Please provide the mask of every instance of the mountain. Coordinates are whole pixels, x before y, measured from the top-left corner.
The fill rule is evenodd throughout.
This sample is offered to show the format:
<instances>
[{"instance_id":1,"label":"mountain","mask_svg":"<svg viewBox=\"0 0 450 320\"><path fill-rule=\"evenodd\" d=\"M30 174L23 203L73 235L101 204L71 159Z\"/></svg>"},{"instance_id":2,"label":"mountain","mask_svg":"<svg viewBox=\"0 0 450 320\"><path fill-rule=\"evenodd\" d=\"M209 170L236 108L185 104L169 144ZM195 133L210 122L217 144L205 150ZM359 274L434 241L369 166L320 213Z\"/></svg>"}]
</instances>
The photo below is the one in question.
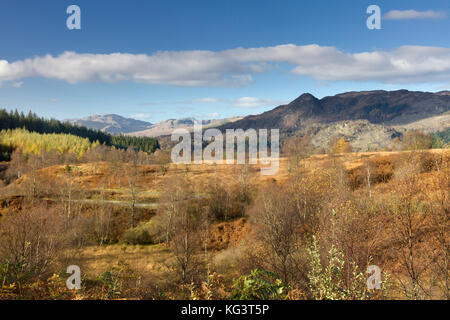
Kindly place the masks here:
<instances>
[{"instance_id":1,"label":"mountain","mask_svg":"<svg viewBox=\"0 0 450 320\"><path fill-rule=\"evenodd\" d=\"M194 124L196 123L201 124L203 128L214 127L237 121L242 119L242 117L236 117L232 118L219 119L201 120L197 120L194 118L172 119L166 120L153 125L149 128L145 130L132 132L128 133L128 135L141 136L155 137L160 136L167 135L171 134L173 130L182 128L190 131L194 131Z\"/></svg>"},{"instance_id":2,"label":"mountain","mask_svg":"<svg viewBox=\"0 0 450 320\"><path fill-rule=\"evenodd\" d=\"M174 129L183 128L193 132L195 122L196 123L200 124L205 128L223 125L229 123L242 119L244 117L237 117L221 119L198 120L194 118L171 119L154 124L144 121L137 120L130 118L126 118L116 114L108 114L106 115L94 115L79 119L68 119L64 121L93 129L99 130L113 134L123 134L131 136L137 136L156 137L171 134Z\"/></svg>"},{"instance_id":3,"label":"mountain","mask_svg":"<svg viewBox=\"0 0 450 320\"><path fill-rule=\"evenodd\" d=\"M371 123L389 125L402 125L427 118L441 115L450 110L450 93L446 92L431 93L425 92L412 92L405 90L397 91L379 91L349 92L319 99L308 93L303 94L299 97L286 105L282 105L274 109L258 115L248 116L227 126L238 128L279 128L284 131L294 131L298 128L311 123L328 123L346 120L367 120Z\"/></svg>"},{"instance_id":4,"label":"mountain","mask_svg":"<svg viewBox=\"0 0 450 320\"><path fill-rule=\"evenodd\" d=\"M125 118L114 114L106 115L94 115L86 118L69 120L69 122L115 134L121 133L132 136L138 136L157 137L170 135L174 129L182 128L192 131L196 122L202 124L203 128L218 127L223 133L225 129L280 129L281 144L287 138L294 136L310 135L312 141L317 147L326 146L332 137L344 137L351 143L356 151L364 151L368 149L380 149L391 145L393 139L400 136L408 130L416 129L429 133L445 130L450 127L450 91L443 91L435 93L403 90L391 91L375 90L377 91L348 92L326 97L319 99L308 93L304 93L288 104L279 106L274 109L258 115L222 119L204 120L197 120L193 118L171 119L154 124L148 122Z\"/></svg>"},{"instance_id":5,"label":"mountain","mask_svg":"<svg viewBox=\"0 0 450 320\"><path fill-rule=\"evenodd\" d=\"M291 136L310 135L314 144L321 146L333 136L342 136L348 139L359 150L364 150L369 147L380 148L391 144L393 138L399 136L406 130L416 128L431 132L441 130L450 126L450 118L447 114L450 110L450 91L443 91L435 93L423 92L414 92L406 90L390 91L375 91L349 92L326 97L319 99L308 93L303 94L288 104L284 105L258 115L253 115L245 117L241 120L221 126L220 129L272 129L279 128L281 140Z\"/></svg>"},{"instance_id":6,"label":"mountain","mask_svg":"<svg viewBox=\"0 0 450 320\"><path fill-rule=\"evenodd\" d=\"M114 134L127 133L135 131L139 131L144 130L151 127L153 125L151 123L144 121L127 118L120 116L116 114L108 114L106 115L94 115L90 116L80 119L70 119L64 120L70 123L88 127L88 128L100 130L109 133Z\"/></svg>"}]
</instances>

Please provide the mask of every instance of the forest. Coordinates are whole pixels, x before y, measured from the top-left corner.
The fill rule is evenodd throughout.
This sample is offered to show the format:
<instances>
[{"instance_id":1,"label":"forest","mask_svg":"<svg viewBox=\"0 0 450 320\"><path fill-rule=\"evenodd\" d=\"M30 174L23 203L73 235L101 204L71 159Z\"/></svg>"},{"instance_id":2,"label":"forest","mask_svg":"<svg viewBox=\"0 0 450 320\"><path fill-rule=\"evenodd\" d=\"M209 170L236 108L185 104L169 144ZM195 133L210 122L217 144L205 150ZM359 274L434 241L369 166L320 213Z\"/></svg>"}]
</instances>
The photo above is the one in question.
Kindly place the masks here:
<instances>
[{"instance_id":1,"label":"forest","mask_svg":"<svg viewBox=\"0 0 450 320\"><path fill-rule=\"evenodd\" d=\"M135 148L139 151L151 153L155 151L159 147L158 140L154 138L144 137L135 137L120 135L111 135L98 130L89 129L83 126L79 126L53 119L46 119L38 116L30 111L26 116L23 112L19 113L17 110L8 112L6 109L0 109L0 130L14 129L19 128L42 134L61 134L69 134L88 139L92 143L104 144L108 146L112 146L125 149L130 146ZM2 146L2 155L6 160L9 156L9 149Z\"/></svg>"}]
</instances>

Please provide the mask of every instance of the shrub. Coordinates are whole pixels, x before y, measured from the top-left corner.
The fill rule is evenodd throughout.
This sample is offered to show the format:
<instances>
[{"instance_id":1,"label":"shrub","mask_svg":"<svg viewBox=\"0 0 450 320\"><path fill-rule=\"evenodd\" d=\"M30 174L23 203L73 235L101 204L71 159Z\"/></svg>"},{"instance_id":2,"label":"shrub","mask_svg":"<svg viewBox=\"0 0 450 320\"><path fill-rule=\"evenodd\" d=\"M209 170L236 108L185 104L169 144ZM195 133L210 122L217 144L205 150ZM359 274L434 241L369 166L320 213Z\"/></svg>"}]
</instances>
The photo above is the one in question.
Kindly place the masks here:
<instances>
[{"instance_id":1,"label":"shrub","mask_svg":"<svg viewBox=\"0 0 450 320\"><path fill-rule=\"evenodd\" d=\"M209 217L217 221L227 221L241 217L244 215L244 210L243 205L250 202L250 197L248 193L244 193L240 194L239 190L228 190L224 187L220 185L216 185L211 188L210 197L208 203L208 209Z\"/></svg>"},{"instance_id":2,"label":"shrub","mask_svg":"<svg viewBox=\"0 0 450 320\"><path fill-rule=\"evenodd\" d=\"M120 239L120 242L124 244L136 245L139 244L143 245L154 244L155 242L153 238L150 234L148 230L145 226L141 226L131 229L130 229L124 232Z\"/></svg>"},{"instance_id":3,"label":"shrub","mask_svg":"<svg viewBox=\"0 0 450 320\"><path fill-rule=\"evenodd\" d=\"M320 249L316 238L314 235L312 245L308 250L310 257L310 272L307 274L310 282L310 291L314 299L321 300L335 300L358 299L362 300L367 298L368 296L364 273L359 270L357 265L353 262L350 263L351 274L349 283L345 284L346 274L344 266L345 262L344 253L332 245L327 255L328 261L328 265L323 265L321 261Z\"/></svg>"},{"instance_id":4,"label":"shrub","mask_svg":"<svg viewBox=\"0 0 450 320\"><path fill-rule=\"evenodd\" d=\"M140 284L141 284L141 276L131 269L129 265L121 261L118 261L117 265L106 271L98 276L96 280L102 287L102 291L103 293L102 298L111 299L123 297L140 295L142 292Z\"/></svg>"},{"instance_id":5,"label":"shrub","mask_svg":"<svg viewBox=\"0 0 450 320\"><path fill-rule=\"evenodd\" d=\"M408 131L410 132L406 132L403 136L403 149L408 150L432 149L433 140L433 137L427 134L425 134L419 131Z\"/></svg>"},{"instance_id":6,"label":"shrub","mask_svg":"<svg viewBox=\"0 0 450 320\"><path fill-rule=\"evenodd\" d=\"M10 212L1 218L0 231L0 265L1 280L3 284L20 283L24 283L35 277L40 277L46 274L50 266L56 259L58 250L62 248L64 239L61 238L63 224L61 218L56 211L43 206L30 209L23 209L17 213Z\"/></svg>"},{"instance_id":7,"label":"shrub","mask_svg":"<svg viewBox=\"0 0 450 320\"><path fill-rule=\"evenodd\" d=\"M265 270L257 269L253 269L250 274L242 276L235 280L234 281L232 295L232 299L237 300L281 300L286 299L289 289L276 274Z\"/></svg>"},{"instance_id":8,"label":"shrub","mask_svg":"<svg viewBox=\"0 0 450 320\"><path fill-rule=\"evenodd\" d=\"M353 149L350 143L343 137L342 137L336 141L335 139L331 139L330 144L330 152L331 154L340 153L348 153L352 152L352 148Z\"/></svg>"}]
</instances>

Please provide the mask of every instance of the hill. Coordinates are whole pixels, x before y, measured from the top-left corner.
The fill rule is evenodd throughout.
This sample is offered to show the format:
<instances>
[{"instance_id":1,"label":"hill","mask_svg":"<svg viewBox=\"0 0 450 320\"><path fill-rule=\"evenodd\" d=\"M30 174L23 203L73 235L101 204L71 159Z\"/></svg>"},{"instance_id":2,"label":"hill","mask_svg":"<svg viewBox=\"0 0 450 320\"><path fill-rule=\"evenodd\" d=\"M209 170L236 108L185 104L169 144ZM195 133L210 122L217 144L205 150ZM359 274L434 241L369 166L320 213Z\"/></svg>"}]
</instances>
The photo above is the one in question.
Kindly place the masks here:
<instances>
[{"instance_id":1,"label":"hill","mask_svg":"<svg viewBox=\"0 0 450 320\"><path fill-rule=\"evenodd\" d=\"M224 125L221 129L235 129L239 128L270 129L279 128L282 140L291 136L301 136L309 133L318 144L327 141L333 136L342 136L351 142L357 141L357 150L364 150L369 144L374 144L380 147L390 145L392 139L401 135L404 131L417 127L424 129L430 128L429 132L439 131L450 125L448 117L442 116L450 110L450 96L447 90L438 93L420 92L412 92L407 90L389 91L376 90L378 91L350 92L344 93L319 99L308 93L303 94L289 104L283 105L259 115L252 115L235 122ZM346 132L341 132L338 122L345 121ZM314 139L317 135L321 138Z\"/></svg>"},{"instance_id":2,"label":"hill","mask_svg":"<svg viewBox=\"0 0 450 320\"><path fill-rule=\"evenodd\" d=\"M79 119L70 119L64 120L69 123L108 133L115 135L122 134L130 136L143 137L157 137L171 134L174 129L185 129L192 131L195 123L201 124L205 128L218 126L233 122L242 119L242 117L238 117L219 119L198 120L192 117L176 119L170 119L153 124L149 122L127 118L121 116L116 114L109 114L105 115L93 115Z\"/></svg>"},{"instance_id":3,"label":"hill","mask_svg":"<svg viewBox=\"0 0 450 320\"><path fill-rule=\"evenodd\" d=\"M151 127L153 125L149 122L143 121L130 118L126 118L116 114L107 114L105 115L94 115L79 119L67 119L66 121L70 123L75 124L93 129L98 130L112 134L128 133L136 131L140 131L145 130Z\"/></svg>"},{"instance_id":4,"label":"hill","mask_svg":"<svg viewBox=\"0 0 450 320\"><path fill-rule=\"evenodd\" d=\"M173 130L182 128L193 132L195 122L196 123L201 124L205 128L220 126L228 123L232 123L243 118L241 117L232 117L234 118L216 119L202 120L198 120L194 118L172 119L166 120L153 125L148 129L141 131L132 132L127 135L155 137L171 134Z\"/></svg>"},{"instance_id":5,"label":"hill","mask_svg":"<svg viewBox=\"0 0 450 320\"><path fill-rule=\"evenodd\" d=\"M120 135L112 135L98 130L90 129L86 127L66 122L62 122L52 118L48 119L38 116L30 111L27 115L18 112L17 110L8 112L4 109L0 109L0 130L10 130L18 128L23 128L31 132L43 134L68 134L83 138L87 138L92 143L98 143L123 149L131 146L139 150L150 153L159 148L159 144L156 139L148 137L131 137ZM8 154L12 151L0 146L0 159L8 159Z\"/></svg>"},{"instance_id":6,"label":"hill","mask_svg":"<svg viewBox=\"0 0 450 320\"><path fill-rule=\"evenodd\" d=\"M353 290L366 290L366 279L363 272L369 263L381 267L389 283L382 296L370 295L366 299L406 299L410 297L410 261L403 258L408 251L408 237L413 236L414 266L425 268L419 280L427 291L429 299L443 299L447 292L444 284L447 268L437 269L444 261L447 246L440 236L448 225L445 214L448 210L448 170L449 150L434 150L429 152L381 152L317 155L304 159L296 173L289 169L290 159L280 159L280 169L276 176L266 177L259 174L260 163L240 168L234 165L169 165L164 173L158 169L159 165L140 164L136 167L134 179L126 180L131 164L112 161L54 165L25 173L5 187L0 186L0 209L2 232L0 257L9 263L11 249L30 247L53 263L45 271L52 275L61 270L60 262L67 257L76 257L76 263L83 271L83 290L74 298L61 279L60 295L66 299L137 299L185 297L185 291L179 288L181 267L173 262L180 258L179 243L187 244L191 250L190 274L204 274L207 266L211 265L221 299L228 299L235 289L232 285L238 277L258 267L280 275L285 265L294 274L311 276L310 267L315 256L331 262L335 254L324 249L321 255L312 255L310 242L297 239L319 238L318 248L327 248L327 244L335 246L341 260L347 259L357 265L360 272ZM17 276L4 277L6 284L0 292L2 298L25 298L33 294L34 299L47 299L48 284L39 278L40 273L31 268L37 263L30 259L29 277L22 281L22 291L12 290ZM302 264L278 264L275 258L280 243L290 244L292 252L301 253ZM309 291L310 278L285 278ZM328 267L342 284L349 274L343 269ZM109 296L107 291L110 278L120 284L120 291ZM31 230L38 240L29 242L21 230ZM129 226L132 207L136 212L137 226ZM197 217L182 225L176 218ZM56 244L54 250L43 251L49 241ZM167 235L168 217L174 229ZM54 275L49 283L56 286L58 278ZM175 198L177 191L184 197ZM242 193L250 198L243 201Z\"/></svg>"},{"instance_id":7,"label":"hill","mask_svg":"<svg viewBox=\"0 0 450 320\"><path fill-rule=\"evenodd\" d=\"M82 157L85 152L91 148L97 147L100 143L91 143L88 138L83 138L69 134L41 134L34 132L30 132L24 129L15 129L13 130L4 130L0 131L0 145L13 149L18 148L22 149L24 154L38 154L44 150L48 151L52 150L56 150L61 153L73 153L80 157Z\"/></svg>"}]
</instances>

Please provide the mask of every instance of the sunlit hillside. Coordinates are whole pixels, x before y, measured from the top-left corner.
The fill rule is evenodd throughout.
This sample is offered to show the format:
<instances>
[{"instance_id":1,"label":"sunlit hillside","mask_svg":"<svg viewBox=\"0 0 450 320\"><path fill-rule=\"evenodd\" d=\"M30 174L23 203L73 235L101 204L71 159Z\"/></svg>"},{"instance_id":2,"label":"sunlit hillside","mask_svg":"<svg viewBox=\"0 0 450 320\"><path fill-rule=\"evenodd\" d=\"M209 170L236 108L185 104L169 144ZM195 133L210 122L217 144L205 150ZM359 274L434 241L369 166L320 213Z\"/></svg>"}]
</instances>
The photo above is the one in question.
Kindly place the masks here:
<instances>
[{"instance_id":1,"label":"sunlit hillside","mask_svg":"<svg viewBox=\"0 0 450 320\"><path fill-rule=\"evenodd\" d=\"M84 155L86 151L92 148L96 148L99 144L99 141L91 143L88 138L83 138L68 134L41 134L33 132L30 132L24 129L15 129L13 130L2 130L0 133L0 144L9 148L19 148L26 154L33 154L37 155L44 151L49 152L54 150L60 153L73 153L80 157Z\"/></svg>"},{"instance_id":2,"label":"sunlit hillside","mask_svg":"<svg viewBox=\"0 0 450 320\"><path fill-rule=\"evenodd\" d=\"M264 272L271 272L272 276L267 285L279 288L276 299L326 299L320 288L327 287L328 295L342 299L441 298L446 296L445 252L448 239L449 149L307 155L292 154L280 160L280 169L275 176L261 176L260 165L173 165L161 150L151 155L102 147L92 148L85 142L86 150L81 158L61 159L50 167L31 151L27 158L15 152L2 175L0 223L2 247L0 257L4 258L0 275L6 284L1 291L2 298L56 298L47 292L57 292L58 297L70 299L98 298L103 299L134 298L167 299L179 298L228 299L239 293L242 277L264 277ZM66 289L64 269L69 264L79 265L85 277L83 288L75 293ZM383 273L383 288L378 291L367 291L364 272L368 265L378 265ZM65 135L49 135L49 145L55 145L51 138L76 142ZM19 131L29 142L36 135ZM10 253L26 255L16 261ZM25 238L31 249L19 246ZM412 262L402 258L412 254ZM417 273L413 278L410 273L411 267Z\"/></svg>"}]
</instances>

